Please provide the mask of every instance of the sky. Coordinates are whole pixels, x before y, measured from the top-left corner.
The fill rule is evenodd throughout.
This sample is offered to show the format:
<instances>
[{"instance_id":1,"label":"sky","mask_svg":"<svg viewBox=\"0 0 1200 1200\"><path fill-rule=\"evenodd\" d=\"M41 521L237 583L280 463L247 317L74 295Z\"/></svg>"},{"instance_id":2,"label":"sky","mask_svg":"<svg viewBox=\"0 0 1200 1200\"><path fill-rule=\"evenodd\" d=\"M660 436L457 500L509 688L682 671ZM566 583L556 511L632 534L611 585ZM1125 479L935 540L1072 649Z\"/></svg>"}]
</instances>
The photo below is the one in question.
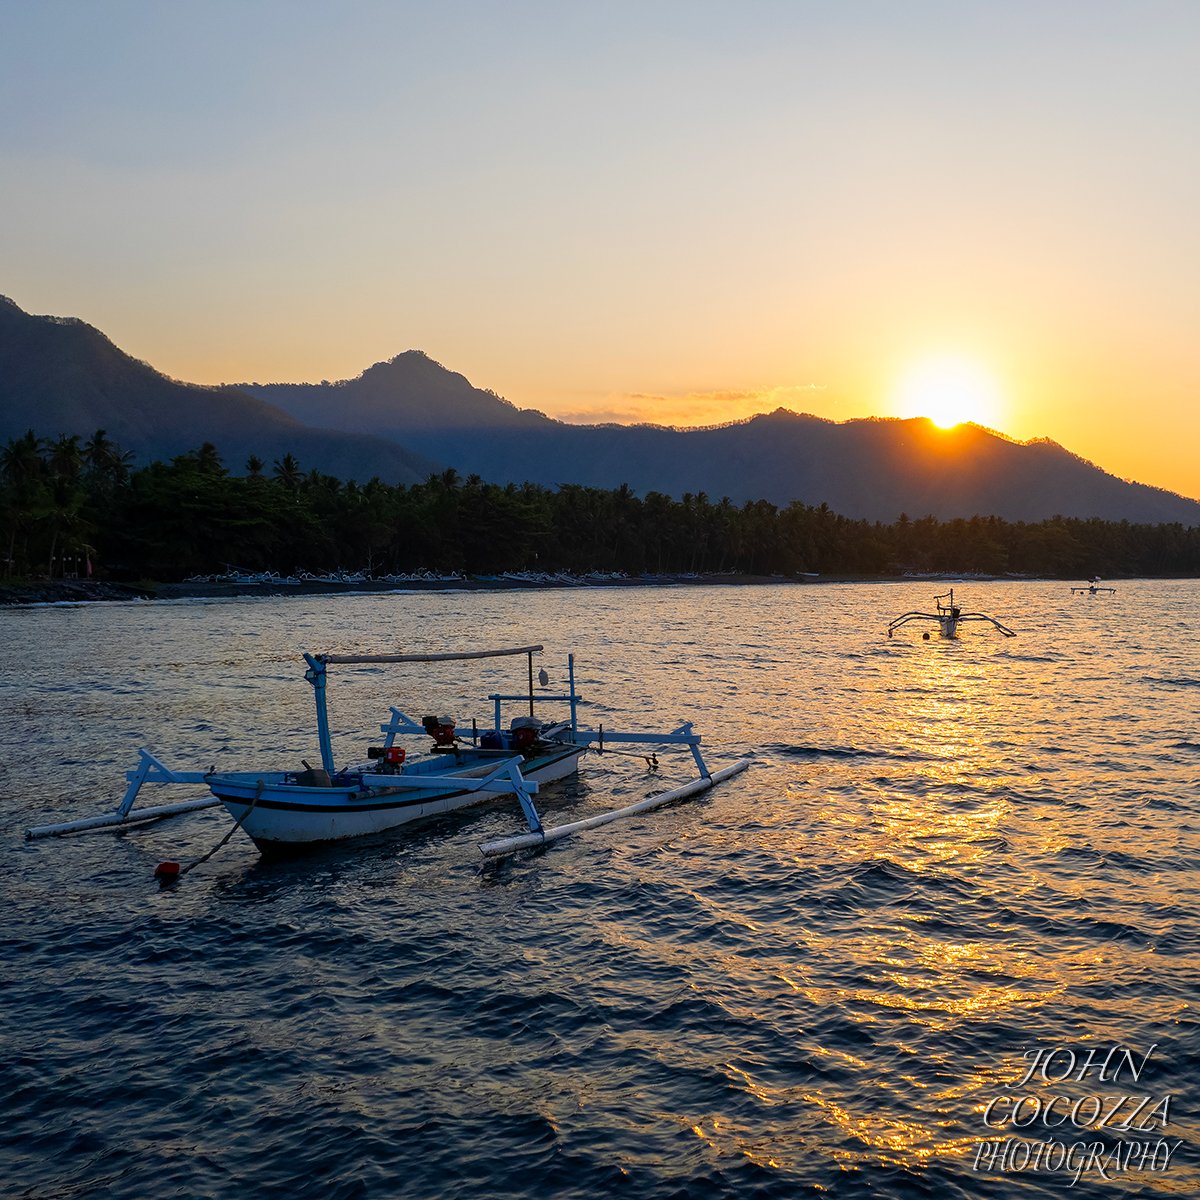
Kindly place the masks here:
<instances>
[{"instance_id":1,"label":"sky","mask_svg":"<svg viewBox=\"0 0 1200 1200\"><path fill-rule=\"evenodd\" d=\"M918 414L974 420L1021 440L1047 436L1115 474L1200 498L1200 1L964 0L465 2L257 0L0 0L0 291L29 312L80 317L171 377L204 383L340 380L413 347L515 403L570 420L717 424L781 406L834 419Z\"/></svg>"}]
</instances>

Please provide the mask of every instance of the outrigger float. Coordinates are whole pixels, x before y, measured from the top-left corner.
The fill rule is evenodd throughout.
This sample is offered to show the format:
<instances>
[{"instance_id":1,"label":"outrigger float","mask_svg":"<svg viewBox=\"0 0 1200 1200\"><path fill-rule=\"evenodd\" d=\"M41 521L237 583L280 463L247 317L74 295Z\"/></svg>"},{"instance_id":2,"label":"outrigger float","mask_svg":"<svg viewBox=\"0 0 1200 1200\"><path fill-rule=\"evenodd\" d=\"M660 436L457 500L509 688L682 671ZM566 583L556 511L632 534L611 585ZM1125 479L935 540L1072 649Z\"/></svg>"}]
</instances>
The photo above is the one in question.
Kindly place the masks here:
<instances>
[{"instance_id":1,"label":"outrigger float","mask_svg":"<svg viewBox=\"0 0 1200 1200\"><path fill-rule=\"evenodd\" d=\"M1115 594L1116 589L1111 587L1098 587L1100 580L1098 576L1093 576L1086 585L1077 587L1074 586L1070 588L1072 594L1082 594L1095 595L1099 593L1104 593Z\"/></svg>"},{"instance_id":2,"label":"outrigger float","mask_svg":"<svg viewBox=\"0 0 1200 1200\"><path fill-rule=\"evenodd\" d=\"M956 638L959 623L967 621L986 621L992 623L1005 637L1016 637L1015 632L987 614L972 612L966 613L955 603L953 588L947 593L935 597L936 613L927 613L915 611L909 612L893 620L887 627L888 636L892 637L896 629L911 621L918 620L936 621L939 625L941 636L948 638ZM928 632L924 636L928 638Z\"/></svg>"},{"instance_id":3,"label":"outrigger float","mask_svg":"<svg viewBox=\"0 0 1200 1200\"><path fill-rule=\"evenodd\" d=\"M263 772L176 772L143 748L136 768L126 774L127 790L115 813L27 829L28 840L101 828L122 828L221 803L264 855L278 855L379 832L505 794L516 795L530 832L481 844L481 853L490 859L549 844L573 833L607 823L701 792L749 767L745 758L711 772L700 752L701 739L689 721L666 733L589 730L579 726L573 655L568 656L568 691L555 696L534 692L533 656L542 645L503 649L429 654L338 655L305 653L306 679L314 691L320 768ZM460 737L455 719L427 715L418 723L394 706L388 721L379 727L384 743L367 749L368 763L340 768L335 764L326 698L328 667L371 664L423 664L520 655L528 658L528 691L518 695L492 694L493 727L481 732L479 722L472 719L470 735ZM604 751L611 742L645 746L648 765L657 766L656 748L675 746L689 748L699 775L694 781L622 808L558 827L544 827L533 800L541 785L574 774L585 751ZM212 796L149 808L134 806L142 787L146 785L204 784ZM544 722L534 715L535 701L567 703L569 716ZM428 754L410 757L398 737L432 737ZM528 714L513 718L506 731L502 725L502 705L511 702L528 703Z\"/></svg>"}]
</instances>

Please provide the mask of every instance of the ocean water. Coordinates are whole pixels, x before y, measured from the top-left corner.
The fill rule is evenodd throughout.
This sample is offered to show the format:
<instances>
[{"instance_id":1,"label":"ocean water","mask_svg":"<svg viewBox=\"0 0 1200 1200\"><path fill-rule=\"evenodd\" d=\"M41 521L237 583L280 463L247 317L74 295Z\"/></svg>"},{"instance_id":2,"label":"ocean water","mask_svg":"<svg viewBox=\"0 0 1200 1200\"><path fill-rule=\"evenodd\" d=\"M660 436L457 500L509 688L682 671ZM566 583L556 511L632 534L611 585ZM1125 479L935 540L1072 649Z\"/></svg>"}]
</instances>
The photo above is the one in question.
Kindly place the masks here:
<instances>
[{"instance_id":1,"label":"ocean water","mask_svg":"<svg viewBox=\"0 0 1200 1200\"><path fill-rule=\"evenodd\" d=\"M1200 982L1200 583L1119 581L1115 596L1072 597L1065 582L962 582L957 597L1017 630L1013 640L978 622L950 642L911 625L889 641L888 619L932 604L933 583L398 594L18 609L0 612L0 892L3 902L0 1194L35 1200L87 1197L858 1197L1200 1196L1200 1043L1195 1008ZM523 828L515 802L501 800L291 862L265 862L241 833L173 888L151 877L160 859L198 859L227 832L218 808L133 830L25 843L26 826L113 809L141 745L179 769L291 767L317 753L299 651L391 651L532 643L558 689L572 650L589 720L636 730L694 720L712 764L748 754L752 769L705 795L481 871L477 842ZM521 689L524 659L426 667L344 669L330 679L338 758L360 759L388 705L487 719L486 693ZM621 805L691 776L687 754L663 756L656 776L635 756L586 756L580 775L538 796L548 824Z\"/></svg>"}]
</instances>

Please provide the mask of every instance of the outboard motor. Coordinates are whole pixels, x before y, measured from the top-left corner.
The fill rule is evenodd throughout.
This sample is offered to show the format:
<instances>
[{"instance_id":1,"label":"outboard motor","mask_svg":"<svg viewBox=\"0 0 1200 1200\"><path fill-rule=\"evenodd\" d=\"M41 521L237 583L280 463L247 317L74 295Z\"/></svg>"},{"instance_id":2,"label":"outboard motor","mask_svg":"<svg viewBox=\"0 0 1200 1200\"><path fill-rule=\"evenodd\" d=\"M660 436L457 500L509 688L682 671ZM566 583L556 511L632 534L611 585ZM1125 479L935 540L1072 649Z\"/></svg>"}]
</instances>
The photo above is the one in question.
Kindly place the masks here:
<instances>
[{"instance_id":1,"label":"outboard motor","mask_svg":"<svg viewBox=\"0 0 1200 1200\"><path fill-rule=\"evenodd\" d=\"M519 752L525 752L531 747L536 739L541 728L541 723L537 718L529 716L521 716L513 719L510 724L510 740L512 748Z\"/></svg>"},{"instance_id":2,"label":"outboard motor","mask_svg":"<svg viewBox=\"0 0 1200 1200\"><path fill-rule=\"evenodd\" d=\"M435 747L449 747L455 744L455 719L451 717L426 715L422 719L422 725L426 732L433 738Z\"/></svg>"}]
</instances>

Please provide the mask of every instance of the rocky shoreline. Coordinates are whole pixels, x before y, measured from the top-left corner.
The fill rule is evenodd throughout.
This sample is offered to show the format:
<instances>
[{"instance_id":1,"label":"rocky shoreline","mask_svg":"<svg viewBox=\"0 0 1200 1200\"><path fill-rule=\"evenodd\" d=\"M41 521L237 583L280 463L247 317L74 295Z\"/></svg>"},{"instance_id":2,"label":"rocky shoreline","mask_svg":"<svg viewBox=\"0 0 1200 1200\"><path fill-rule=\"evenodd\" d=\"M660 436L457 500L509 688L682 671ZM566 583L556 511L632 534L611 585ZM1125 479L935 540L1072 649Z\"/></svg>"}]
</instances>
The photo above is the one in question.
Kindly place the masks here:
<instances>
[{"instance_id":1,"label":"rocky shoreline","mask_svg":"<svg viewBox=\"0 0 1200 1200\"><path fill-rule=\"evenodd\" d=\"M11 606L78 603L98 601L126 601L151 598L144 586L83 580L42 580L38 581L21 581L0 584L0 606Z\"/></svg>"}]
</instances>

